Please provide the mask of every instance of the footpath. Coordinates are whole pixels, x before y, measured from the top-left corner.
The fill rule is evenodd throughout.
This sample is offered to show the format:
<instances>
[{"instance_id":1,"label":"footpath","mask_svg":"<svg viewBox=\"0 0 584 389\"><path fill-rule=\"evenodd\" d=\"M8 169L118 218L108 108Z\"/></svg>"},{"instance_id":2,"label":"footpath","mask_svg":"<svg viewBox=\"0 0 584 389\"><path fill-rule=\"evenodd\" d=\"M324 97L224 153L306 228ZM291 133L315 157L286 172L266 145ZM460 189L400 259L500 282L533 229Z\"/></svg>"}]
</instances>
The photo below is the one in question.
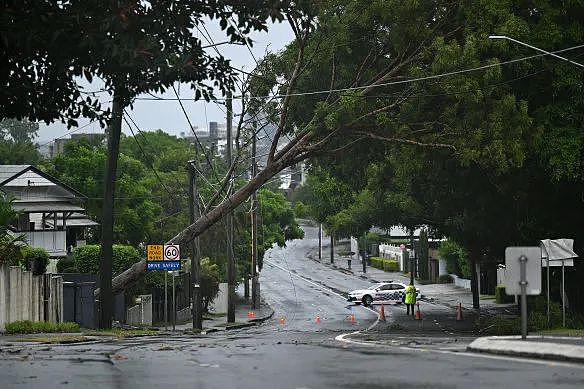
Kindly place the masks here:
<instances>
[{"instance_id":1,"label":"footpath","mask_svg":"<svg viewBox=\"0 0 584 389\"><path fill-rule=\"evenodd\" d=\"M556 335L529 335L525 341L519 336L479 336L476 326L478 315L472 308L472 294L469 290L450 284L434 284L418 285L422 294L420 301L421 320L416 320L407 315L403 306L385 306L386 321L380 323L369 331L353 334L349 338L365 344L369 343L379 345L408 347L413 348L438 348L442 350L463 351L539 359L584 363L584 337ZM362 262L353 260L349 269L347 257L335 255L333 264L330 261L330 250L324 250L320 261L316 250L308 256L333 270L353 275L373 283L389 281L397 281L408 284L410 280L405 274L394 272L388 272L367 266L365 274L362 269ZM491 299L481 299L481 314L500 314L513 316L518 314L517 306L513 304L497 304ZM462 320L457 320L456 309L460 303L462 307ZM374 306L379 311L381 307Z\"/></svg>"},{"instance_id":2,"label":"footpath","mask_svg":"<svg viewBox=\"0 0 584 389\"><path fill-rule=\"evenodd\" d=\"M250 302L245 300L243 297L238 295L238 299L235 308L235 323L227 323L227 315L223 314L219 315L215 314L204 314L203 319L203 330L200 332L204 334L219 331L237 329L253 326L270 319L274 313L273 309L266 303L262 299L259 309L252 309ZM186 332L192 332L192 323L188 322L175 325L175 331ZM167 330L172 331L172 324L167 326L157 327L158 330Z\"/></svg>"}]
</instances>

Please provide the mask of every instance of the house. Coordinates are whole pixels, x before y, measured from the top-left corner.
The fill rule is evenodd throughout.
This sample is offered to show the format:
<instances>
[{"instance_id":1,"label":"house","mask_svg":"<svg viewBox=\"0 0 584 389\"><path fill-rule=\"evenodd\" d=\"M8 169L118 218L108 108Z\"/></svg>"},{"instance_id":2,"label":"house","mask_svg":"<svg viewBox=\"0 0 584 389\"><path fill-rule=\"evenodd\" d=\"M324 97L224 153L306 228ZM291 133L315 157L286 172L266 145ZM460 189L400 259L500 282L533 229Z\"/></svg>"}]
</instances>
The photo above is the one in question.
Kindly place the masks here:
<instances>
[{"instance_id":1,"label":"house","mask_svg":"<svg viewBox=\"0 0 584 389\"><path fill-rule=\"evenodd\" d=\"M21 213L18 219L10 226L11 232L25 235L30 246L44 248L52 258L64 257L71 248L85 243L85 238L88 228L99 225L85 214L84 203L87 199L83 194L31 165L0 165L0 189L14 199L12 207Z\"/></svg>"}]
</instances>

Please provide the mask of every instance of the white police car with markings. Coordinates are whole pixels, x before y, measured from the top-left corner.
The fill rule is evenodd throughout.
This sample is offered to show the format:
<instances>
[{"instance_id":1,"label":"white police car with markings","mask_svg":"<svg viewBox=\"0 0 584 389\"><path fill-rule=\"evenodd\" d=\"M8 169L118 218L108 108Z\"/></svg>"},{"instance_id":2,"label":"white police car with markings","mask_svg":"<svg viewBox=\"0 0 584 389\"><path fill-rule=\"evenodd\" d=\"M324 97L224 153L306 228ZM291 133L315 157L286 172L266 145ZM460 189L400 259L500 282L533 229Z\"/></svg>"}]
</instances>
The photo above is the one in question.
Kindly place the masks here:
<instances>
[{"instance_id":1,"label":"white police car with markings","mask_svg":"<svg viewBox=\"0 0 584 389\"><path fill-rule=\"evenodd\" d=\"M392 302L400 304L402 303L405 295L406 284L395 281L390 281L388 282L383 282L375 284L366 289L354 290L348 293L347 301L352 302L358 305L361 304L367 306L375 304L379 304ZM421 298L421 294L419 288L416 288L416 297L417 299Z\"/></svg>"}]
</instances>

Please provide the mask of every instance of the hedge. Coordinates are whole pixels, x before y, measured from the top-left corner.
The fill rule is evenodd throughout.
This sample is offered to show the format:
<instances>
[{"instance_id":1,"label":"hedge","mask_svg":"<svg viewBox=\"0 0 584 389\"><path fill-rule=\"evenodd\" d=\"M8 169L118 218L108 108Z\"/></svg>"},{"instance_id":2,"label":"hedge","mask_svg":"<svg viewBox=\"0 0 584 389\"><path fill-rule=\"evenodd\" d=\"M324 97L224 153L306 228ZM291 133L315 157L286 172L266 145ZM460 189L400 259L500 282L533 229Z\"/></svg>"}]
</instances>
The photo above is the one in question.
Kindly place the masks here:
<instances>
[{"instance_id":1,"label":"hedge","mask_svg":"<svg viewBox=\"0 0 584 389\"><path fill-rule=\"evenodd\" d=\"M79 332L79 324L72 322L55 323L47 322L36 322L28 320L24 320L22 321L18 321L6 324L6 333L11 334L19 334L42 333L69 332Z\"/></svg>"},{"instance_id":2,"label":"hedge","mask_svg":"<svg viewBox=\"0 0 584 389\"><path fill-rule=\"evenodd\" d=\"M495 295L495 300L497 304L511 303L514 302L514 297L512 296L507 295L505 291L505 286L501 285L497 285L499 286L496 286Z\"/></svg>"},{"instance_id":3,"label":"hedge","mask_svg":"<svg viewBox=\"0 0 584 389\"><path fill-rule=\"evenodd\" d=\"M100 245L86 245L84 246L80 246L74 249L74 254L73 258L74 266L80 273L98 274L101 260ZM125 245L113 245L113 273L118 274L129 268L133 264L140 261L140 254L134 247Z\"/></svg>"},{"instance_id":4,"label":"hedge","mask_svg":"<svg viewBox=\"0 0 584 389\"><path fill-rule=\"evenodd\" d=\"M371 264L371 266L388 272L397 272L401 269L399 269L399 264L397 260L393 260L387 259L380 257L372 257L370 258Z\"/></svg>"}]
</instances>

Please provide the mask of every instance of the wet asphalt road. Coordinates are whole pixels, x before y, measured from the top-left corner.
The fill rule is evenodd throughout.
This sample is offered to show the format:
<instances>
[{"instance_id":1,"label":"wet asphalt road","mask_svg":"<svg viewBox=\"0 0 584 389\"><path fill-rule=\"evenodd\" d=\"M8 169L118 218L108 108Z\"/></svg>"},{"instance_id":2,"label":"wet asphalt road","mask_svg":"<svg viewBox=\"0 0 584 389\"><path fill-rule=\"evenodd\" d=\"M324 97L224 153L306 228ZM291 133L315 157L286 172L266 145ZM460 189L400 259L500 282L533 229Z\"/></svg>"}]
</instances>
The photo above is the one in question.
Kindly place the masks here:
<instances>
[{"instance_id":1,"label":"wet asphalt road","mask_svg":"<svg viewBox=\"0 0 584 389\"><path fill-rule=\"evenodd\" d=\"M447 351L436 348L413 349L394 347L371 347L342 343L334 339L339 335L366 328L375 323L376 315L362 307L349 307L336 292L370 285L367 281L329 269L305 257L314 248L316 233L314 228L306 228L308 238L290 243L287 248L270 250L262 274L262 294L276 311L274 318L260 326L226 333L217 333L202 337L175 336L171 338L151 337L93 344L50 346L13 346L0 354L0 388L159 388L163 387L190 388L351 388L454 388L483 387L488 388L555 387L584 388L584 366L467 354L461 350ZM389 307L387 312L390 316L402 307ZM349 320L351 313L355 314L356 324ZM323 289L322 282L334 290ZM315 321L318 314L320 325Z\"/></svg>"}]
</instances>

